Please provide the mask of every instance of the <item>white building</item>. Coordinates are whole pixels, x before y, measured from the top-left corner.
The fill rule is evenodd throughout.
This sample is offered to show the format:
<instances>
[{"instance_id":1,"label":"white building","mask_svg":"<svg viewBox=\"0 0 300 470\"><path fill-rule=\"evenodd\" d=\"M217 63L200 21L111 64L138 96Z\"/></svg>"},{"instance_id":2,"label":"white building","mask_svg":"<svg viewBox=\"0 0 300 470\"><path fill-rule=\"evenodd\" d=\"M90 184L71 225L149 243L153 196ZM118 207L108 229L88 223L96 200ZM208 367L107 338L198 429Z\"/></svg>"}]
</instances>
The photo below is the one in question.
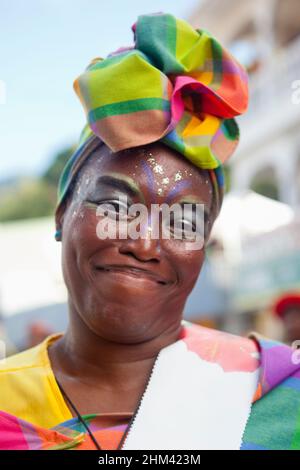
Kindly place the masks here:
<instances>
[{"instance_id":1,"label":"white building","mask_svg":"<svg viewBox=\"0 0 300 470\"><path fill-rule=\"evenodd\" d=\"M279 293L292 289L300 289L300 246L294 239L300 239L299 227L300 213L300 0L201 0L191 13L188 19L195 28L206 29L231 51L236 58L246 67L249 75L249 87L250 95L248 111L241 117L236 118L240 128L241 138L237 150L227 163L230 168L232 194L240 194L242 199L251 189L286 204L297 216L289 223L285 222L283 217L279 216L278 225L283 228L271 229L264 234L248 236L239 241L240 252L235 254L236 248L233 238L234 227L240 220L232 224L227 217L224 223L229 225L229 239L233 248L227 254L226 278L230 284L229 291L230 307L226 329L240 331L247 327L252 328L274 337L278 336L278 331L271 314L271 304ZM252 219L259 219L261 210L257 210ZM270 222L272 213L266 212L266 222ZM235 210L235 219L242 219Z\"/></svg>"},{"instance_id":2,"label":"white building","mask_svg":"<svg viewBox=\"0 0 300 470\"><path fill-rule=\"evenodd\" d=\"M300 4L299 0L203 0L190 16L189 20L194 27L207 29L229 48L232 52L248 68L250 79L250 103L248 112L238 119L241 132L241 140L237 151L230 160L232 188L238 190L253 189L275 198L294 207L300 204Z\"/></svg>"}]
</instances>

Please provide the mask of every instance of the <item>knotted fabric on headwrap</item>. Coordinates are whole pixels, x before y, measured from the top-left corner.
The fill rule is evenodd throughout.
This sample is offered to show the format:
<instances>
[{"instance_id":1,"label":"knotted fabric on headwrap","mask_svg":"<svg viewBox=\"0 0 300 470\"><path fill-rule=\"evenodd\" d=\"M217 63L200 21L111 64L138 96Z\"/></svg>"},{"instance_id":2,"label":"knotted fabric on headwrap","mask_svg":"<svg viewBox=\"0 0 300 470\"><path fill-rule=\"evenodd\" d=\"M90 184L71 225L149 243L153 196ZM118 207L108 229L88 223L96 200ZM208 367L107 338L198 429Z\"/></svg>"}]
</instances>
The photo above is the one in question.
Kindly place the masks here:
<instances>
[{"instance_id":1,"label":"knotted fabric on headwrap","mask_svg":"<svg viewBox=\"0 0 300 470\"><path fill-rule=\"evenodd\" d=\"M222 165L235 150L239 137L239 131L234 117L245 112L248 102L247 74L244 69L218 41L205 30L194 29L188 23L169 14L158 13L139 16L137 21L132 27L134 34L134 47L121 48L106 57L93 59L87 68L74 82L74 88L85 110L87 123L80 136L79 147L66 166L60 180L58 194L58 204L62 200L76 169L78 169L88 143L96 136L114 152L160 140L167 145L176 150L198 167L209 170L214 184L219 187L217 193L222 192L224 183Z\"/></svg>"}]
</instances>

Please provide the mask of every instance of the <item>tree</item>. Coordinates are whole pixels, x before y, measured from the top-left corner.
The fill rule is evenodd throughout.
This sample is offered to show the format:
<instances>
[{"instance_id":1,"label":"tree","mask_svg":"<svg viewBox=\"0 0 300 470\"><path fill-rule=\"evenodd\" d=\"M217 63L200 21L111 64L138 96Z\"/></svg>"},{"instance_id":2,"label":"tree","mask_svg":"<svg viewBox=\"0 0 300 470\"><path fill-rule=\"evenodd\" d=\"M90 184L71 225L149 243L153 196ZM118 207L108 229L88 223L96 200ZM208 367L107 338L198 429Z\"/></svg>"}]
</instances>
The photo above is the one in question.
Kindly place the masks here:
<instances>
[{"instance_id":1,"label":"tree","mask_svg":"<svg viewBox=\"0 0 300 470\"><path fill-rule=\"evenodd\" d=\"M60 175L66 163L74 151L74 145L61 151L55 155L46 171L40 177L32 178L22 178L15 181L12 185L8 187L1 193L0 206L0 222L47 216L48 215L54 214L57 197L57 188Z\"/></svg>"},{"instance_id":2,"label":"tree","mask_svg":"<svg viewBox=\"0 0 300 470\"><path fill-rule=\"evenodd\" d=\"M59 152L53 159L51 163L47 169L42 176L43 180L53 186L57 187L60 175L65 165L75 150L75 146L71 146Z\"/></svg>"}]
</instances>

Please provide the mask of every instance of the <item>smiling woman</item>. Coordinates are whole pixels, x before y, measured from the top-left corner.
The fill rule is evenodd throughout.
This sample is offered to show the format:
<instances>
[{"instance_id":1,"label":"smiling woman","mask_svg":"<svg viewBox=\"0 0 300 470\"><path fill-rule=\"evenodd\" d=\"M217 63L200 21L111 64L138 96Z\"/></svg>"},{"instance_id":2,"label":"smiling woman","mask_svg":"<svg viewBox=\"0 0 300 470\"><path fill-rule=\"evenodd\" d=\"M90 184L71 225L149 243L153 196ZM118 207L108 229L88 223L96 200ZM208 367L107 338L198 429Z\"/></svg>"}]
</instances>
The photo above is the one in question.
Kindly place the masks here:
<instances>
[{"instance_id":1,"label":"smiling woman","mask_svg":"<svg viewBox=\"0 0 300 470\"><path fill-rule=\"evenodd\" d=\"M167 343L178 336L183 308L187 297L196 282L204 257L204 250L187 250L184 239L165 238L154 238L150 231L148 236L132 239L128 237L123 239L99 239L96 229L99 218L96 213L98 204L117 200L126 194L130 204L143 202L150 213L151 205L164 203L178 183L174 181L176 172L187 173L180 181L187 183L168 201L172 204L184 199L192 198L210 208L212 204L211 184L205 184L205 173L180 157L178 153L162 144L155 143L141 149L138 147L125 156L123 151L111 154L107 146L103 146L91 156L83 168L72 196L67 199L67 207L57 211L57 226L62 228L62 236L63 248L62 253L64 278L72 301L71 309L95 334L120 342L129 341L134 343L153 339L153 343L161 343L165 334ZM156 161L168 182L164 188L165 195L154 193L149 182L149 172L145 171L142 162L149 157ZM157 176L151 167L150 171L155 184L162 178ZM146 342L144 347L152 349L151 344ZM118 222L128 224L127 218ZM129 181L135 176L135 183ZM126 348L124 354L131 349Z\"/></svg>"},{"instance_id":2,"label":"smiling woman","mask_svg":"<svg viewBox=\"0 0 300 470\"><path fill-rule=\"evenodd\" d=\"M300 366L291 362L292 351L289 347L251 335L244 338L200 327L182 320L183 309L199 275L205 258L205 247L213 224L220 210L224 191L222 164L231 156L240 136L233 117L246 111L248 95L246 72L225 49L206 31L192 29L186 22L164 14L142 15L132 28L135 36L135 47L119 49L105 59L95 58L73 85L86 111L88 123L82 133L78 148L67 164L60 179L55 217L57 241L62 241L62 271L68 294L69 324L66 332L52 335L36 347L9 358L0 370L0 448L7 449L204 449L300 448L299 425L294 418L295 409L300 410ZM155 219L152 208L165 207ZM136 207L147 216L141 218ZM199 246L194 244L195 239L203 241ZM175 205L178 211L167 211Z\"/></svg>"}]
</instances>

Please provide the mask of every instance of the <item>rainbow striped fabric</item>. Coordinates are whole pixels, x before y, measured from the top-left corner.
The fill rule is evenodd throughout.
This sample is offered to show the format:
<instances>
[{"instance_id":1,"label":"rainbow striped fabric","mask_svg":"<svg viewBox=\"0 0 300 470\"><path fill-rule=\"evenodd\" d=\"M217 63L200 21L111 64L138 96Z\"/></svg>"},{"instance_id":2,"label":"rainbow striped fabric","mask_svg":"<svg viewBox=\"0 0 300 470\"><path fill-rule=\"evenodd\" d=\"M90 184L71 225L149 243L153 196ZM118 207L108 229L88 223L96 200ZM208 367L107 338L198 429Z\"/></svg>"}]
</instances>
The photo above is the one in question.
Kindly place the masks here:
<instances>
[{"instance_id":1,"label":"rainbow striped fabric","mask_svg":"<svg viewBox=\"0 0 300 470\"><path fill-rule=\"evenodd\" d=\"M74 82L74 89L80 100L86 113L87 123L81 134L78 148L63 172L58 189L58 204L61 202L71 178L72 169L92 137L96 136L115 152L160 140L183 155L198 167L212 171L212 178L222 190L224 183L222 165L236 148L239 138L239 130L234 117L245 112L248 104L248 81L246 71L220 43L207 30L195 29L186 22L169 14L158 13L139 16L137 22L131 27L134 34L134 46L120 49L108 55L105 59L98 57L92 60L86 69Z\"/></svg>"},{"instance_id":2,"label":"rainbow striped fabric","mask_svg":"<svg viewBox=\"0 0 300 470\"><path fill-rule=\"evenodd\" d=\"M279 342L268 340L263 338L258 335L252 335L257 339L261 352L261 367L259 381L257 390L254 400L254 404L244 434L241 450L300 450L300 352L293 350L288 346Z\"/></svg>"},{"instance_id":3,"label":"rainbow striped fabric","mask_svg":"<svg viewBox=\"0 0 300 470\"><path fill-rule=\"evenodd\" d=\"M10 414L0 411L0 450L95 450L95 445L86 431L82 423L76 418L71 419L56 426L54 428L48 429L35 425ZM103 450L116 450L120 444L132 416L120 415L118 421L115 416L111 420L115 424L107 425L103 425L102 416L96 414L92 415L85 415L84 419L93 433L93 434Z\"/></svg>"},{"instance_id":4,"label":"rainbow striped fabric","mask_svg":"<svg viewBox=\"0 0 300 470\"><path fill-rule=\"evenodd\" d=\"M71 419L51 429L47 429L33 424L3 411L0 411L0 450L95 450L95 446L90 437L86 432L81 422L76 418ZM104 426L98 423L100 417L96 414L83 416L85 420L101 447L106 450L116 450L119 445L131 418L123 419L120 424L108 426Z\"/></svg>"},{"instance_id":5,"label":"rainbow striped fabric","mask_svg":"<svg viewBox=\"0 0 300 470\"><path fill-rule=\"evenodd\" d=\"M204 409L198 413L202 403L198 396L207 388L208 394L208 401L215 396L215 404L222 402L227 391L222 385L230 384L229 392L235 394L231 384L238 385L235 380L238 375L242 378L242 387L250 383L246 377L255 376L259 366L258 380L255 381L254 394L250 395L250 408L245 407L245 417L243 426L239 430L239 418L231 430L237 433L238 448L242 450L262 449L277 450L300 450L300 369L299 356L289 346L263 338L256 334L251 336L255 341L206 328L184 321L180 337L177 342L163 349L160 360L156 363L141 403L129 429L130 416L124 417L114 425L104 426L99 424L97 415L84 416L101 446L104 450L121 449L156 449L152 445L156 438L150 416L155 415L154 426L160 425L155 432L160 433L159 440L162 449L194 449L209 448L201 444L205 436L199 431L203 420L208 433L209 420L213 421L211 428L212 432L209 449L234 448L223 444L230 433L230 428L239 413L239 394L239 390L236 398L225 397L225 402L232 407L224 412L231 418L224 423L219 422L212 403L204 403ZM94 445L76 418L70 419L48 429L29 422L4 411L0 411L0 449L29 450L58 450L62 449L79 450L94 449ZM205 365L206 373L199 378L199 387L194 374L190 373L190 366L197 368L200 363ZM180 388L185 371L189 371L184 378L189 395L183 400ZM189 447L189 441L194 440L197 433L198 446ZM170 382L166 376L174 372L175 382ZM187 416L180 414L180 408L189 410ZM179 439L181 446L172 446L173 440ZM159 405L162 414L155 414ZM178 427L170 426L174 420ZM190 426L183 426L185 419ZM169 415L174 408L174 416ZM216 441L219 432L219 445ZM193 397L193 386L196 390ZM172 360L176 359L176 367Z\"/></svg>"}]
</instances>

